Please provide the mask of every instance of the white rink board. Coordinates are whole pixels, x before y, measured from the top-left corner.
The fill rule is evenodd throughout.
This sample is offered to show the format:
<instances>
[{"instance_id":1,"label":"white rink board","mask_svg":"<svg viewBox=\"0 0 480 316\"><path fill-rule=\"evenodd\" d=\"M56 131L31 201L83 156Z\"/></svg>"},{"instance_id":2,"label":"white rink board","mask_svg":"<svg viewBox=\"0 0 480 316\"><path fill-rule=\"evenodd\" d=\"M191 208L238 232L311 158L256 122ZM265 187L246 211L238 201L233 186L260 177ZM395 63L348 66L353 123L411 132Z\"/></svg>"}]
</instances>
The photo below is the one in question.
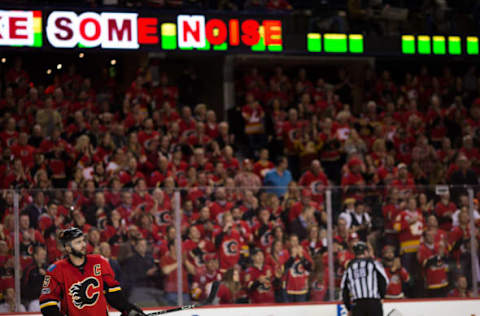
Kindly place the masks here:
<instances>
[{"instance_id":1,"label":"white rink board","mask_svg":"<svg viewBox=\"0 0 480 316\"><path fill-rule=\"evenodd\" d=\"M323 304L300 304L296 305L292 304L262 305L240 305L224 307L217 306L212 308L201 308L182 311L168 314L171 316L346 316L346 311L343 305L332 303L325 303ZM480 316L480 299L450 300L410 300L390 301L384 303L384 315L386 316L394 309L400 313L394 316ZM41 316L40 314L34 313L30 313L24 314L11 314L9 315ZM111 312L109 316L120 316L119 312ZM149 309L145 311L148 314L159 309Z\"/></svg>"}]
</instances>

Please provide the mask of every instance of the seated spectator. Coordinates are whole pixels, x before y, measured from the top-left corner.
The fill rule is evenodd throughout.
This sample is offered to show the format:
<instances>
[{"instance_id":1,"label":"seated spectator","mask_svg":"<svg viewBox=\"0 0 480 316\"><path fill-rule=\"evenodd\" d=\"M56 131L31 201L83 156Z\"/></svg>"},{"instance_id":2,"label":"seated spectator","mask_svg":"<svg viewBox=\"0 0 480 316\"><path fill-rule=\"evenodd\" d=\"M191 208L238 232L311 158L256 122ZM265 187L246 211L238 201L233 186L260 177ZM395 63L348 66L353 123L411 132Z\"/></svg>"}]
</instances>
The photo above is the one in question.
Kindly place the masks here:
<instances>
[{"instance_id":1,"label":"seated spectator","mask_svg":"<svg viewBox=\"0 0 480 316\"><path fill-rule=\"evenodd\" d=\"M253 219L254 223L253 222L252 230L256 241L256 246L264 250L270 247L273 241L272 230L275 224L271 219L270 212L266 209L261 209L258 213L257 217ZM248 230L249 225L245 223L246 230Z\"/></svg>"},{"instance_id":2,"label":"seated spectator","mask_svg":"<svg viewBox=\"0 0 480 316\"><path fill-rule=\"evenodd\" d=\"M160 266L165 277L164 282L165 299L166 299L168 305L173 306L178 306L177 285L177 272L178 262L175 241L170 241L168 247L168 252L164 255L160 261ZM189 287L187 273L195 275L195 266L190 262L185 254L182 254L182 258L179 259L183 261L182 268L183 304L189 304L190 300L189 291ZM157 269L156 265L154 269Z\"/></svg>"},{"instance_id":3,"label":"seated spectator","mask_svg":"<svg viewBox=\"0 0 480 316\"><path fill-rule=\"evenodd\" d=\"M316 256L314 259L314 269L311 274L309 280L309 301L316 302L321 302L327 299L326 295L328 290L328 278L327 269L324 268L323 260L322 256Z\"/></svg>"},{"instance_id":4,"label":"seated spectator","mask_svg":"<svg viewBox=\"0 0 480 316\"><path fill-rule=\"evenodd\" d=\"M310 169L305 172L302 176L299 181L299 185L304 187L308 187L310 191L311 189L312 195L312 199L318 203L322 203L324 199L323 195L324 193L324 187L328 186L328 181L327 177L323 171L321 164L319 160L313 160L310 165Z\"/></svg>"},{"instance_id":5,"label":"seated spectator","mask_svg":"<svg viewBox=\"0 0 480 316\"><path fill-rule=\"evenodd\" d=\"M471 271L471 263L470 240L472 238L470 228L470 216L468 210L464 209L459 215L459 225L453 228L449 233L448 242L450 249L451 256L456 267L457 273L465 275Z\"/></svg>"},{"instance_id":6,"label":"seated spectator","mask_svg":"<svg viewBox=\"0 0 480 316\"><path fill-rule=\"evenodd\" d=\"M473 296L473 292L468 290L468 285L467 278L463 275L459 275L456 280L455 284L455 288L451 290L448 294L449 297L466 298L474 297Z\"/></svg>"},{"instance_id":7,"label":"seated spectator","mask_svg":"<svg viewBox=\"0 0 480 316\"><path fill-rule=\"evenodd\" d=\"M305 240L308 236L308 230L310 225L315 225L314 207L308 206L302 209L302 213L294 219L288 226L288 230L290 234L295 234L298 238L301 241Z\"/></svg>"},{"instance_id":8,"label":"seated spectator","mask_svg":"<svg viewBox=\"0 0 480 316\"><path fill-rule=\"evenodd\" d=\"M139 239L135 241L133 254L122 266L125 278L125 283L130 294L128 299L144 306L158 306L163 304L162 295L160 291L155 286L154 277L158 274L159 270L150 253L147 252L147 241L144 239Z\"/></svg>"},{"instance_id":9,"label":"seated spectator","mask_svg":"<svg viewBox=\"0 0 480 316\"><path fill-rule=\"evenodd\" d=\"M436 217L435 215L431 215L426 218L426 226L425 230L428 231L433 231L435 236L434 241L435 239L435 243L442 241L446 243L448 242L448 237L447 232L439 228L438 222Z\"/></svg>"},{"instance_id":10,"label":"seated spectator","mask_svg":"<svg viewBox=\"0 0 480 316\"><path fill-rule=\"evenodd\" d=\"M260 150L259 159L253 166L253 170L261 179L263 181L268 171L269 171L275 167L273 163L269 160L269 153L268 149L264 148Z\"/></svg>"},{"instance_id":11,"label":"seated spectator","mask_svg":"<svg viewBox=\"0 0 480 316\"><path fill-rule=\"evenodd\" d=\"M264 146L266 142L265 132L264 121L265 112L259 102L255 100L251 100L253 101L247 104L242 107L242 116L245 122L245 133L247 136L249 141L250 153L253 157L254 155L258 156L258 150Z\"/></svg>"},{"instance_id":12,"label":"seated spectator","mask_svg":"<svg viewBox=\"0 0 480 316\"><path fill-rule=\"evenodd\" d=\"M423 216L416 207L416 199L411 196L408 200L408 204L404 202L401 203L399 208L400 210L395 220L394 227L398 234L398 239L400 246L400 254L402 266L408 270L415 283L419 276L419 272L417 260L417 255L421 240L422 234L424 230L423 223Z\"/></svg>"},{"instance_id":13,"label":"seated spectator","mask_svg":"<svg viewBox=\"0 0 480 316\"><path fill-rule=\"evenodd\" d=\"M58 214L58 206L56 203L50 202L47 209L47 212L40 215L39 217L39 221L38 225L41 232L43 232L54 227L58 227L62 225L64 220L64 216Z\"/></svg>"},{"instance_id":14,"label":"seated spectator","mask_svg":"<svg viewBox=\"0 0 480 316\"><path fill-rule=\"evenodd\" d=\"M395 247L387 245L383 248L382 255L382 262L386 273L389 279L389 284L388 284L385 297L389 299L401 299L405 297L403 288L410 282L410 276L406 269L402 267L400 259L401 258L395 257Z\"/></svg>"},{"instance_id":15,"label":"seated spectator","mask_svg":"<svg viewBox=\"0 0 480 316\"><path fill-rule=\"evenodd\" d=\"M28 144L28 136L25 132L19 133L18 142L10 147L12 154L17 158L21 160L23 166L27 169L33 167L34 163L34 155L36 151L34 147Z\"/></svg>"},{"instance_id":16,"label":"seated spectator","mask_svg":"<svg viewBox=\"0 0 480 316\"><path fill-rule=\"evenodd\" d=\"M191 286L191 296L194 301L202 301L206 299L208 294L208 287L213 281L222 281L222 276L219 271L219 267L218 260L216 254L208 254L204 256L205 266L199 269L198 270L194 277L194 281Z\"/></svg>"},{"instance_id":17,"label":"seated spectator","mask_svg":"<svg viewBox=\"0 0 480 316\"><path fill-rule=\"evenodd\" d=\"M294 221L301 213L305 208L310 207L314 208L315 212L319 212L320 205L313 201L312 200L312 194L310 190L308 189L303 189L302 192L301 196L301 200L293 204L288 212L288 223L290 223Z\"/></svg>"},{"instance_id":18,"label":"seated spectator","mask_svg":"<svg viewBox=\"0 0 480 316\"><path fill-rule=\"evenodd\" d=\"M435 232L430 230L425 232L425 237L424 241L420 246L417 256L418 260L422 267L422 271L426 281L426 288L428 297L443 297L447 293L443 293L447 288L448 284L447 273L448 269L446 261L445 242L435 243Z\"/></svg>"},{"instance_id":19,"label":"seated spectator","mask_svg":"<svg viewBox=\"0 0 480 316\"><path fill-rule=\"evenodd\" d=\"M271 266L265 264L265 257L263 252L261 249L256 248L251 252L252 260L252 265L245 270L245 281L248 291L249 298L251 303L274 303L275 301L273 284L275 275Z\"/></svg>"},{"instance_id":20,"label":"seated spectator","mask_svg":"<svg viewBox=\"0 0 480 316\"><path fill-rule=\"evenodd\" d=\"M333 237L335 241L339 244L344 248L348 248L349 229L348 229L347 225L347 221L343 218L339 217L337 221L336 230L336 235Z\"/></svg>"},{"instance_id":21,"label":"seated spectator","mask_svg":"<svg viewBox=\"0 0 480 316\"><path fill-rule=\"evenodd\" d=\"M253 167L252 163L250 159L244 159L242 167L242 171L238 172L234 178L236 187L243 188L248 188L252 190L256 193L259 191L261 184L261 180L259 176L253 172Z\"/></svg>"},{"instance_id":22,"label":"seated spectator","mask_svg":"<svg viewBox=\"0 0 480 316\"><path fill-rule=\"evenodd\" d=\"M215 245L217 249L219 255L220 263L220 272L224 272L230 267L234 266L239 263L240 257L240 251L242 247L241 237L240 233L234 225L233 215L229 212L226 212L223 217L222 221L223 225L221 229L213 235L215 241Z\"/></svg>"},{"instance_id":23,"label":"seated spectator","mask_svg":"<svg viewBox=\"0 0 480 316\"><path fill-rule=\"evenodd\" d=\"M433 200L428 200L427 195L424 193L420 193L418 199L418 205L420 210L422 211L424 218L426 218L433 214L434 210L433 204Z\"/></svg>"},{"instance_id":24,"label":"seated spectator","mask_svg":"<svg viewBox=\"0 0 480 316\"><path fill-rule=\"evenodd\" d=\"M4 129L0 134L0 138L2 142L2 147L10 147L16 143L18 139L19 134L16 129L17 127L17 123L15 119L16 118L11 117L6 121Z\"/></svg>"},{"instance_id":25,"label":"seated spectator","mask_svg":"<svg viewBox=\"0 0 480 316\"><path fill-rule=\"evenodd\" d=\"M226 200L226 191L224 187L219 187L215 192L215 200L211 203L209 205L210 212L212 220L216 220L218 224L219 223L222 222L222 219L225 213L226 212L230 211L233 207L233 203L229 201Z\"/></svg>"},{"instance_id":26,"label":"seated spectator","mask_svg":"<svg viewBox=\"0 0 480 316\"><path fill-rule=\"evenodd\" d=\"M347 227L350 231L357 232L359 236L362 241L366 241L371 225L371 219L370 215L366 212L365 207L365 203L360 200L355 201L355 207L352 213L351 204L353 199L350 198L346 200L347 207L351 207L346 209L347 212L341 213L339 217L345 220Z\"/></svg>"},{"instance_id":27,"label":"seated spectator","mask_svg":"<svg viewBox=\"0 0 480 316\"><path fill-rule=\"evenodd\" d=\"M25 214L26 212L29 216L30 220L30 225L34 228L38 228L38 226L39 218L42 213L46 213L47 208L45 198L44 192L39 190L34 193L34 198L32 203L28 205L25 209Z\"/></svg>"},{"instance_id":28,"label":"seated spectator","mask_svg":"<svg viewBox=\"0 0 480 316\"><path fill-rule=\"evenodd\" d=\"M457 227L459 224L459 214L466 211L469 212L469 205L465 205L460 207L453 213L452 218L452 228ZM478 199L474 199L473 208L474 206L473 215L473 219L476 225L479 226L480 220L480 214L478 210Z\"/></svg>"},{"instance_id":29,"label":"seated spectator","mask_svg":"<svg viewBox=\"0 0 480 316\"><path fill-rule=\"evenodd\" d=\"M409 175L407 166L405 163L402 163L398 164L397 169L398 174L396 179L392 182L392 186L393 186L399 190L399 191L411 193L411 192L415 191L415 184L413 179Z\"/></svg>"},{"instance_id":30,"label":"seated spectator","mask_svg":"<svg viewBox=\"0 0 480 316\"><path fill-rule=\"evenodd\" d=\"M300 243L309 253L312 258L323 253L327 249L327 245L326 230L324 229L320 230L318 225L310 224L308 227L308 237Z\"/></svg>"},{"instance_id":31,"label":"seated spectator","mask_svg":"<svg viewBox=\"0 0 480 316\"><path fill-rule=\"evenodd\" d=\"M13 287L10 287L5 289L3 295L4 299L4 303L0 304L0 313L12 313L17 312L17 309L15 297L15 291ZM23 304L18 305L18 312L24 313L27 311L26 310Z\"/></svg>"},{"instance_id":32,"label":"seated spectator","mask_svg":"<svg viewBox=\"0 0 480 316\"><path fill-rule=\"evenodd\" d=\"M439 220L440 228L446 231L450 231L452 227L452 216L457 208L455 204L450 200L450 195L448 192L441 195L440 201L436 203L435 209L435 213Z\"/></svg>"},{"instance_id":33,"label":"seated spectator","mask_svg":"<svg viewBox=\"0 0 480 316\"><path fill-rule=\"evenodd\" d=\"M30 256L33 248L32 247L38 244L44 244L45 241L42 235L39 231L35 229L30 227L30 221L29 217L27 213L22 213L20 217L19 225L20 237L20 252L22 256Z\"/></svg>"},{"instance_id":34,"label":"seated spectator","mask_svg":"<svg viewBox=\"0 0 480 316\"><path fill-rule=\"evenodd\" d=\"M308 276L312 268L312 260L307 252L299 243L298 235L292 234L289 239L289 249L290 257L285 264L285 276L286 282L285 286L287 302L305 302L307 299L307 295L309 287L308 280Z\"/></svg>"},{"instance_id":35,"label":"seated spectator","mask_svg":"<svg viewBox=\"0 0 480 316\"><path fill-rule=\"evenodd\" d=\"M353 157L348 161L347 166L344 171L342 175L341 184L346 197L353 197L357 199L363 199L362 192L363 188L366 183L363 175L365 167L362 161L357 157Z\"/></svg>"},{"instance_id":36,"label":"seated spectator","mask_svg":"<svg viewBox=\"0 0 480 316\"><path fill-rule=\"evenodd\" d=\"M266 264L272 267L274 273L274 277L277 281L281 280L284 274L285 270L285 264L290 257L288 251L285 247L282 238L276 237L272 244L269 252L266 256ZM275 302L286 302L285 291L281 283L274 283ZM282 231L281 229L278 231Z\"/></svg>"},{"instance_id":37,"label":"seated spectator","mask_svg":"<svg viewBox=\"0 0 480 316\"><path fill-rule=\"evenodd\" d=\"M398 189L392 188L388 196L388 200L384 204L382 208L382 213L385 223L384 225L386 242L393 244L396 240L396 232L393 228L396 217L399 211L398 206L399 194Z\"/></svg>"},{"instance_id":38,"label":"seated spectator","mask_svg":"<svg viewBox=\"0 0 480 316\"><path fill-rule=\"evenodd\" d=\"M122 285L123 285L123 281L122 272L121 268L117 260L113 258L112 257L111 247L109 243L105 242L101 242L99 246L99 251L100 255L107 259L111 266L115 274L115 279Z\"/></svg>"},{"instance_id":39,"label":"seated spectator","mask_svg":"<svg viewBox=\"0 0 480 316\"><path fill-rule=\"evenodd\" d=\"M267 172L264 181L264 186L267 186L266 191L271 193L275 193L276 195L280 197L284 196L287 191L287 187L292 180L292 176L290 172L287 168L288 168L288 161L286 157L279 157L277 163L276 168L273 169Z\"/></svg>"},{"instance_id":40,"label":"seated spectator","mask_svg":"<svg viewBox=\"0 0 480 316\"><path fill-rule=\"evenodd\" d=\"M52 136L54 128L59 128L61 129L63 125L62 118L58 111L54 109L53 99L50 95L45 98L45 104L44 108L39 110L36 114L36 121L42 128L47 136Z\"/></svg>"},{"instance_id":41,"label":"seated spectator","mask_svg":"<svg viewBox=\"0 0 480 316\"><path fill-rule=\"evenodd\" d=\"M100 252L100 248L101 238L100 231L97 227L93 227L88 231L87 238L87 253L94 254L99 254Z\"/></svg>"},{"instance_id":42,"label":"seated spectator","mask_svg":"<svg viewBox=\"0 0 480 316\"><path fill-rule=\"evenodd\" d=\"M235 136L234 134L230 134L229 129L230 128L228 123L224 121L218 124L218 134L219 134L214 140L213 144L217 145L219 150L221 150L226 146L228 145L233 146L235 145Z\"/></svg>"},{"instance_id":43,"label":"seated spectator","mask_svg":"<svg viewBox=\"0 0 480 316\"><path fill-rule=\"evenodd\" d=\"M110 214L111 210L111 206L107 204L104 192L97 192L95 195L95 199L94 204L88 206L84 211L85 216L88 224L97 227L101 227L101 222L106 220L107 214Z\"/></svg>"},{"instance_id":44,"label":"seated spectator","mask_svg":"<svg viewBox=\"0 0 480 316\"><path fill-rule=\"evenodd\" d=\"M219 287L217 294L218 299L220 304L226 304L243 303L247 302L246 293L242 288L240 277L240 273L238 269L234 268L229 268L223 275L222 281Z\"/></svg>"},{"instance_id":45,"label":"seated spectator","mask_svg":"<svg viewBox=\"0 0 480 316\"><path fill-rule=\"evenodd\" d=\"M48 266L47 261L47 254L46 250L43 246L37 245L39 246L35 246L32 257L34 261L24 268L21 286L21 291L22 297L28 304L28 312L40 312L39 298L42 287L43 280Z\"/></svg>"},{"instance_id":46,"label":"seated spectator","mask_svg":"<svg viewBox=\"0 0 480 316\"><path fill-rule=\"evenodd\" d=\"M212 253L215 252L215 246L210 240L200 238L202 237L199 229L195 226L190 226L187 233L188 239L183 242L182 249L185 252L188 259L195 267L197 269L204 269L206 260L205 259L208 253Z\"/></svg>"},{"instance_id":47,"label":"seated spectator","mask_svg":"<svg viewBox=\"0 0 480 316\"><path fill-rule=\"evenodd\" d=\"M454 171L452 172L448 180L448 183L457 187L452 188L452 196L454 200L461 194L465 193L465 189L460 188L465 185L470 185L474 186L478 185L478 180L477 175L474 170L470 168L470 163L465 155L461 154L458 156L456 165L459 167Z\"/></svg>"}]
</instances>

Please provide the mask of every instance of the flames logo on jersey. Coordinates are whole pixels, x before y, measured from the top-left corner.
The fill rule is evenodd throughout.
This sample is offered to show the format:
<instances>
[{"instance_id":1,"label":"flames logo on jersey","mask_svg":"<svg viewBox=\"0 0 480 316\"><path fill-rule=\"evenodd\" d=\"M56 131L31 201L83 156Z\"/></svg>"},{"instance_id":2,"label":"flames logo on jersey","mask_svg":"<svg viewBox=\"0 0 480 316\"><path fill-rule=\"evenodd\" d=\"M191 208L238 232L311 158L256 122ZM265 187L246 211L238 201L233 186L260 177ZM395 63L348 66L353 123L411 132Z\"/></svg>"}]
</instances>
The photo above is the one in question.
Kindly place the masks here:
<instances>
[{"instance_id":1,"label":"flames logo on jersey","mask_svg":"<svg viewBox=\"0 0 480 316\"><path fill-rule=\"evenodd\" d=\"M290 269L290 272L292 276L297 277L304 275L309 275L308 271L306 270L305 269L302 262L298 261L297 263L296 261Z\"/></svg>"},{"instance_id":2,"label":"flames logo on jersey","mask_svg":"<svg viewBox=\"0 0 480 316\"><path fill-rule=\"evenodd\" d=\"M238 254L238 242L234 240L230 240L223 243L224 252L226 255L233 256Z\"/></svg>"},{"instance_id":3,"label":"flames logo on jersey","mask_svg":"<svg viewBox=\"0 0 480 316\"><path fill-rule=\"evenodd\" d=\"M172 223L172 218L169 211L167 210L163 210L159 212L156 217L156 221L158 225L168 225Z\"/></svg>"},{"instance_id":4,"label":"flames logo on jersey","mask_svg":"<svg viewBox=\"0 0 480 316\"><path fill-rule=\"evenodd\" d=\"M69 289L69 295L72 297L73 305L79 309L82 309L87 306L92 306L96 304L98 300L100 293L99 289L100 285L99 281L94 277L89 277L81 281L73 284ZM90 290L91 287L94 290ZM92 293L87 293L90 291Z\"/></svg>"},{"instance_id":5,"label":"flames logo on jersey","mask_svg":"<svg viewBox=\"0 0 480 316\"><path fill-rule=\"evenodd\" d=\"M310 184L310 188L312 192L312 194L317 195L323 194L324 192L325 186L323 182L321 181L315 181Z\"/></svg>"},{"instance_id":6,"label":"flames logo on jersey","mask_svg":"<svg viewBox=\"0 0 480 316\"><path fill-rule=\"evenodd\" d=\"M260 236L261 245L266 247L271 245L273 241L273 236L271 231L269 230L268 229L265 233Z\"/></svg>"}]
</instances>

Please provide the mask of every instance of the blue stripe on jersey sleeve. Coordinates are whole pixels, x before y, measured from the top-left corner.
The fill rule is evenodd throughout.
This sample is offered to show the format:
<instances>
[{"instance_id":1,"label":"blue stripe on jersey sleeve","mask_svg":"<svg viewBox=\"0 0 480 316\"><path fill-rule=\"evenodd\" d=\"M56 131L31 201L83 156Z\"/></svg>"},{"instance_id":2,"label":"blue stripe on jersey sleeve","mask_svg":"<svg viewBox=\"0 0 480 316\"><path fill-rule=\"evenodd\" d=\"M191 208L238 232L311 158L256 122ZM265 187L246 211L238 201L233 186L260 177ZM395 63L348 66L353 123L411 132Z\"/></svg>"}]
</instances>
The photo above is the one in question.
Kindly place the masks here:
<instances>
[{"instance_id":1,"label":"blue stripe on jersey sleeve","mask_svg":"<svg viewBox=\"0 0 480 316\"><path fill-rule=\"evenodd\" d=\"M50 265L47 269L48 272L51 272L56 268L56 264L51 264L53 265Z\"/></svg>"}]
</instances>

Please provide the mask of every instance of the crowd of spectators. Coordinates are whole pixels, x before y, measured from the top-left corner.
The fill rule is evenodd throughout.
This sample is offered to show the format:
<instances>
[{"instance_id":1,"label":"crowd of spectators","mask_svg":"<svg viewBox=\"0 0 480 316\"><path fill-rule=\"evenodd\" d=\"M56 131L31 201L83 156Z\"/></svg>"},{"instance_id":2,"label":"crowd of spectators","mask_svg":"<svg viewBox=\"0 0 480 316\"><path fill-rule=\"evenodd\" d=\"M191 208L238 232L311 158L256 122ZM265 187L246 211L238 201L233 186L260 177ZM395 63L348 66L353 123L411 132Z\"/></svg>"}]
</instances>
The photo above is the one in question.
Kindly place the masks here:
<instances>
[{"instance_id":1,"label":"crowd of spectators","mask_svg":"<svg viewBox=\"0 0 480 316\"><path fill-rule=\"evenodd\" d=\"M480 237L471 233L469 223L480 224L477 200L474 204L474 218L470 218L468 192L458 185L470 185L477 194L480 159L478 148L480 119L479 81L475 67L456 75L447 67L437 74L425 67L395 79L388 70L377 72L366 68L363 80L353 83L347 70L339 67L337 75L317 76L303 68L248 69L237 73L236 91L239 101L230 123L217 120L217 113L204 104L180 104L177 84L164 72L155 86L147 73L141 71L122 95L120 110L113 111L115 85L104 85L100 99L96 86L73 67L57 74L52 82L33 82L18 57L5 74L5 87L0 100L0 176L2 189L0 200L0 286L6 302L0 307L10 312L15 306L13 287L14 195L12 189L19 193L19 219L22 278L22 300L30 311L38 310L38 296L47 266L64 255L56 237L59 230L73 225L86 232L89 252L108 257L117 276L132 301L148 307L177 302L177 261L182 261L184 302L204 299L212 280L222 280L217 300L221 303L322 301L328 298L328 272L325 187L332 185L335 269L333 273L336 290L346 263L352 258L351 246L358 240L368 241L372 255L383 261L391 278L388 297L471 296L471 277L470 242ZM182 258L176 257L175 193L180 191ZM366 103L353 112L352 89L361 83ZM242 132L232 133L230 127L241 121Z\"/></svg>"}]
</instances>

